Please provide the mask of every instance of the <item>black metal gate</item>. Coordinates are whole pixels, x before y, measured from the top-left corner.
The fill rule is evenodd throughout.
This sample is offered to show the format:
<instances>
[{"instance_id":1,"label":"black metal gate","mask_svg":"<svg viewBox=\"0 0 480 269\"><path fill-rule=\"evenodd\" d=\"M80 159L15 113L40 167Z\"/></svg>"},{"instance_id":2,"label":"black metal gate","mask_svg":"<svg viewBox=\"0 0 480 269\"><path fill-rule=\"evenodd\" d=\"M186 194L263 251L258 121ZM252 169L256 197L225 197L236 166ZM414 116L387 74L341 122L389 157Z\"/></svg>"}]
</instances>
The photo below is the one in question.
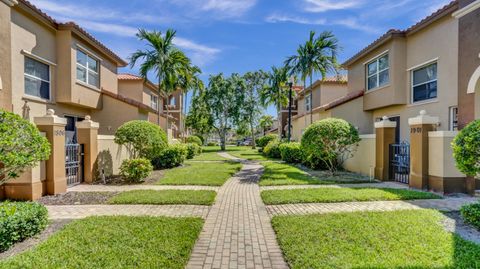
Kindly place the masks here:
<instances>
[{"instance_id":1,"label":"black metal gate","mask_svg":"<svg viewBox=\"0 0 480 269\"><path fill-rule=\"evenodd\" d=\"M398 182L407 184L409 183L410 165L410 146L408 142L402 142L398 144L390 144L390 158L389 156L390 163L390 179Z\"/></svg>"},{"instance_id":2,"label":"black metal gate","mask_svg":"<svg viewBox=\"0 0 480 269\"><path fill-rule=\"evenodd\" d=\"M65 154L66 160L65 159L67 186L71 186L73 185L80 184L83 180L83 145L77 144L66 144L66 156Z\"/></svg>"}]
</instances>

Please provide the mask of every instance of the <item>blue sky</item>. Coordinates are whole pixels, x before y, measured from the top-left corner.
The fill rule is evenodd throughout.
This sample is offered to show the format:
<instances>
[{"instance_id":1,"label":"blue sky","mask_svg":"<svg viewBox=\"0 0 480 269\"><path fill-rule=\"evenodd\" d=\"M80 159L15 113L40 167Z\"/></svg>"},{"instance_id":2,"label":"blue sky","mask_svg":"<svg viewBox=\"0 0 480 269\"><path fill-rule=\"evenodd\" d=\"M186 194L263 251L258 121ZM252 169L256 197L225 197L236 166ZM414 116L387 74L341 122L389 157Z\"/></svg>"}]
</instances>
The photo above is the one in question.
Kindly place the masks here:
<instances>
[{"instance_id":1,"label":"blue sky","mask_svg":"<svg viewBox=\"0 0 480 269\"><path fill-rule=\"evenodd\" d=\"M134 38L138 28L164 31L169 28L177 30L176 45L185 51L195 64L203 69L202 79L207 80L209 75L221 72L228 74L234 72L241 73L260 69L269 70L272 65L281 65L287 56L294 54L298 45L306 40L311 29L320 32L326 30L332 31L338 38L342 48L338 59L343 62L389 29L405 29L449 2L449 0L268 0L95 0L31 0L31 2L59 21L74 21L87 30L119 55L125 59L138 48L143 48L143 44ZM120 71L136 73L136 69L125 68ZM268 108L268 113L273 114L273 110Z\"/></svg>"}]
</instances>

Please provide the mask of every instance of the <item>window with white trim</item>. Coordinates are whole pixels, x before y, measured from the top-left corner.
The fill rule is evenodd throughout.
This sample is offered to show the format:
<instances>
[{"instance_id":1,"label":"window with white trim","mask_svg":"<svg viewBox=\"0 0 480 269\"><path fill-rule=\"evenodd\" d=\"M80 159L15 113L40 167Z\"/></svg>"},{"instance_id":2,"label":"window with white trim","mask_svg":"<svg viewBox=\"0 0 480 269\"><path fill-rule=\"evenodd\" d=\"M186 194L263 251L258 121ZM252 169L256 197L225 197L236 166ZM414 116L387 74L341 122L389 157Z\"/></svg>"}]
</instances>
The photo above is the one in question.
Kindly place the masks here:
<instances>
[{"instance_id":1,"label":"window with white trim","mask_svg":"<svg viewBox=\"0 0 480 269\"><path fill-rule=\"evenodd\" d=\"M48 100L50 99L50 66L29 57L25 57L24 70L25 94L37 97Z\"/></svg>"},{"instance_id":2,"label":"window with white trim","mask_svg":"<svg viewBox=\"0 0 480 269\"><path fill-rule=\"evenodd\" d=\"M99 62L98 60L79 49L77 49L77 80L92 86L99 88Z\"/></svg>"},{"instance_id":3,"label":"window with white trim","mask_svg":"<svg viewBox=\"0 0 480 269\"><path fill-rule=\"evenodd\" d=\"M311 95L307 95L305 99L305 106L306 112L310 111L311 109Z\"/></svg>"},{"instance_id":4,"label":"window with white trim","mask_svg":"<svg viewBox=\"0 0 480 269\"><path fill-rule=\"evenodd\" d=\"M458 130L458 107L456 106L451 106L453 107L449 107L449 129L450 131L454 131Z\"/></svg>"},{"instance_id":5,"label":"window with white trim","mask_svg":"<svg viewBox=\"0 0 480 269\"><path fill-rule=\"evenodd\" d=\"M437 64L436 62L414 70L412 70L411 81L412 79L412 103L424 101L437 98Z\"/></svg>"},{"instance_id":6,"label":"window with white trim","mask_svg":"<svg viewBox=\"0 0 480 269\"><path fill-rule=\"evenodd\" d=\"M151 99L151 108L155 109L156 111L158 108L158 96L157 96L153 94L150 95Z\"/></svg>"},{"instance_id":7,"label":"window with white trim","mask_svg":"<svg viewBox=\"0 0 480 269\"><path fill-rule=\"evenodd\" d=\"M389 82L389 55L385 54L368 63L366 66L366 72L367 90L371 90L377 88L387 85Z\"/></svg>"}]
</instances>

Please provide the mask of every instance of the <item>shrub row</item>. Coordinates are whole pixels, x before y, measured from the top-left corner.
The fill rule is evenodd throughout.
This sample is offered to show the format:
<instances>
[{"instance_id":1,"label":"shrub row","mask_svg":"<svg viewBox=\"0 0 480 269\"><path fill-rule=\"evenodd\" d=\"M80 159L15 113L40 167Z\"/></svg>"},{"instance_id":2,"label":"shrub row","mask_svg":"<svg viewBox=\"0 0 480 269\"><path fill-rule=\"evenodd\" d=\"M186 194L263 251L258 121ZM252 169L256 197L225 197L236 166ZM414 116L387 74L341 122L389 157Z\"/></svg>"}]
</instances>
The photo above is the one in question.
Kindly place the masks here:
<instances>
[{"instance_id":1,"label":"shrub row","mask_svg":"<svg viewBox=\"0 0 480 269\"><path fill-rule=\"evenodd\" d=\"M11 247L15 243L38 234L47 227L48 219L48 211L44 206L34 202L4 202L0 204L0 253Z\"/></svg>"},{"instance_id":2,"label":"shrub row","mask_svg":"<svg viewBox=\"0 0 480 269\"><path fill-rule=\"evenodd\" d=\"M143 158L136 159L132 159L128 160L128 159L123 161L120 167L120 174L125 178L131 182L137 183L142 181L150 175L153 170L153 167L150 160Z\"/></svg>"},{"instance_id":3,"label":"shrub row","mask_svg":"<svg viewBox=\"0 0 480 269\"><path fill-rule=\"evenodd\" d=\"M199 145L197 146L202 146L203 144L203 140L198 136L189 136L188 138L187 136L186 143L193 143Z\"/></svg>"},{"instance_id":4,"label":"shrub row","mask_svg":"<svg viewBox=\"0 0 480 269\"><path fill-rule=\"evenodd\" d=\"M267 146L269 142L274 140L278 140L278 135L274 134L269 134L257 139L256 141L256 145L261 148L263 148Z\"/></svg>"},{"instance_id":5,"label":"shrub row","mask_svg":"<svg viewBox=\"0 0 480 269\"><path fill-rule=\"evenodd\" d=\"M476 203L474 204L466 205L461 208L461 214L465 221L475 227L479 230L480 230L480 203Z\"/></svg>"},{"instance_id":6,"label":"shrub row","mask_svg":"<svg viewBox=\"0 0 480 269\"><path fill-rule=\"evenodd\" d=\"M191 159L198 155L202 153L202 147L199 145L195 143L186 143L187 151L186 159Z\"/></svg>"}]
</instances>

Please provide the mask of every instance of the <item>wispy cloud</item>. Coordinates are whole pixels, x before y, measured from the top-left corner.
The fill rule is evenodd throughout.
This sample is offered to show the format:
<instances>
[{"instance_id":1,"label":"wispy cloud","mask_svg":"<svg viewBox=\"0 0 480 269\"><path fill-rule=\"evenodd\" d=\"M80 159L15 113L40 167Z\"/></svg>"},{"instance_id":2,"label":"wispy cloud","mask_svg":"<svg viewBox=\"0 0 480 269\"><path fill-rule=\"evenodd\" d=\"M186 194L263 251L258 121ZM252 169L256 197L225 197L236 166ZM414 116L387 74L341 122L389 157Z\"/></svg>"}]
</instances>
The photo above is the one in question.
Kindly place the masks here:
<instances>
[{"instance_id":1,"label":"wispy cloud","mask_svg":"<svg viewBox=\"0 0 480 269\"><path fill-rule=\"evenodd\" d=\"M304 2L304 11L317 13L320 12L324 12L334 10L341 10L355 8L360 6L364 4L364 0L303 0Z\"/></svg>"},{"instance_id":2,"label":"wispy cloud","mask_svg":"<svg viewBox=\"0 0 480 269\"><path fill-rule=\"evenodd\" d=\"M169 0L169 2L182 7L188 7L188 13L194 14L202 16L206 13L213 13L215 16L209 18L215 19L234 18L242 17L252 8L257 4L257 0Z\"/></svg>"},{"instance_id":3,"label":"wispy cloud","mask_svg":"<svg viewBox=\"0 0 480 269\"><path fill-rule=\"evenodd\" d=\"M297 16L293 16L277 14L273 14L267 17L266 17L265 21L270 23L287 22L300 24L315 25L324 25L328 22L324 19L319 19L313 20Z\"/></svg>"}]
</instances>

